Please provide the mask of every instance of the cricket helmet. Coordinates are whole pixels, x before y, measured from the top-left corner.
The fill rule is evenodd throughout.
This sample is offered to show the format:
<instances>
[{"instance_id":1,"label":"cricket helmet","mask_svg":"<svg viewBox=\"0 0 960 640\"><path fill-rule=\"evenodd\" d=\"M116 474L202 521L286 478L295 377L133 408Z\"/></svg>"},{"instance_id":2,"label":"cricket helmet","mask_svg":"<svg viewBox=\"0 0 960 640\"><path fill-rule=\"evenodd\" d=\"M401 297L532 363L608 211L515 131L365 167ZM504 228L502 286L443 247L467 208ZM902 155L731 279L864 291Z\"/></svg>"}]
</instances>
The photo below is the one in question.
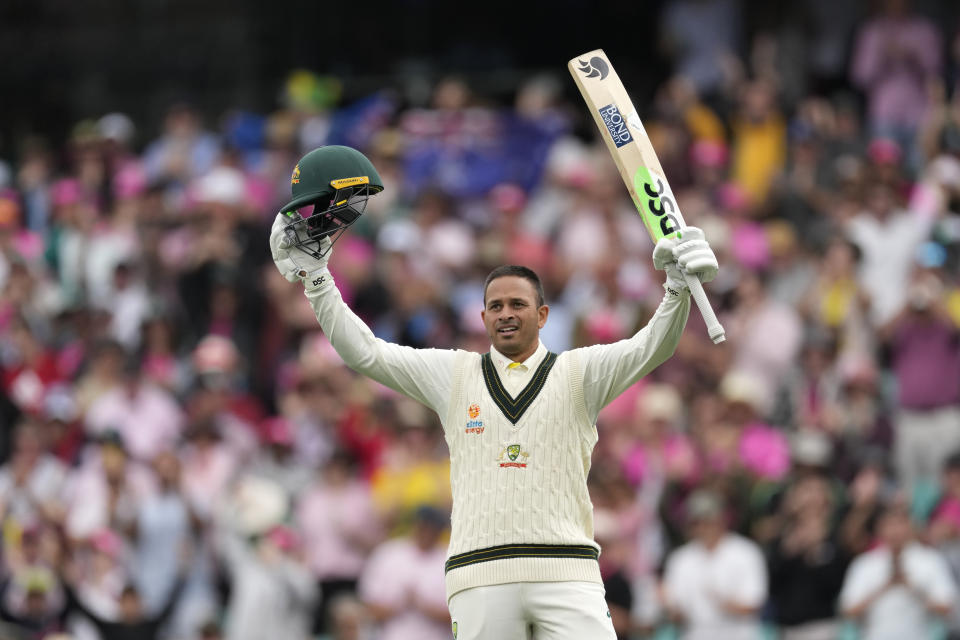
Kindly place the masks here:
<instances>
[{"instance_id":1,"label":"cricket helmet","mask_svg":"<svg viewBox=\"0 0 960 640\"><path fill-rule=\"evenodd\" d=\"M344 231L360 217L364 211L369 197L383 190L383 182L372 163L361 152L346 146L330 145L318 148L304 155L294 168L291 178L292 199L281 210L290 220L285 232L291 238L291 246L302 250L316 258L321 258L320 240L331 235L331 243L336 241Z\"/></svg>"}]
</instances>

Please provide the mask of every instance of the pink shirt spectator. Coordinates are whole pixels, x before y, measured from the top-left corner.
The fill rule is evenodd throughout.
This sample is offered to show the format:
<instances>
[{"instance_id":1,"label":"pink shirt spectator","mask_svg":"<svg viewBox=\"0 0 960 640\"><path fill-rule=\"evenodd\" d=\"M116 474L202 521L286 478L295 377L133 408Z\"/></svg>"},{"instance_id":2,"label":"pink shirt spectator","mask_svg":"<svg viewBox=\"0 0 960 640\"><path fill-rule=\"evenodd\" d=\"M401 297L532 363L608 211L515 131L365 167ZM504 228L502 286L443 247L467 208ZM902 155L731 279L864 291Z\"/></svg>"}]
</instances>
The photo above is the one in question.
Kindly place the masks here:
<instances>
[{"instance_id":1,"label":"pink shirt spectator","mask_svg":"<svg viewBox=\"0 0 960 640\"><path fill-rule=\"evenodd\" d=\"M951 525L956 531L960 532L960 499L949 497L942 500L935 510L931 518L931 522L936 523L943 523Z\"/></svg>"},{"instance_id":2,"label":"pink shirt spectator","mask_svg":"<svg viewBox=\"0 0 960 640\"><path fill-rule=\"evenodd\" d=\"M744 428L739 445L739 453L742 465L753 474L760 478L774 480L783 478L789 470L790 464L790 451L789 444L783 433L763 423L752 423Z\"/></svg>"},{"instance_id":3,"label":"pink shirt spectator","mask_svg":"<svg viewBox=\"0 0 960 640\"><path fill-rule=\"evenodd\" d=\"M685 479L694 480L698 475L697 454L689 438L682 434L669 434L657 449L647 445L638 445L628 455L624 461L624 474L633 485L641 485L650 481L653 476L674 479Z\"/></svg>"},{"instance_id":4,"label":"pink shirt spectator","mask_svg":"<svg viewBox=\"0 0 960 640\"><path fill-rule=\"evenodd\" d=\"M924 18L917 16L892 17L880 16L868 22L858 35L853 55L852 78L868 95L869 120L875 126L896 126L914 128L919 125L927 109L927 82L940 70L941 37L935 26Z\"/></svg>"},{"instance_id":5,"label":"pink shirt spectator","mask_svg":"<svg viewBox=\"0 0 960 640\"><path fill-rule=\"evenodd\" d=\"M351 481L340 487L318 484L306 490L297 507L297 522L305 540L307 561L318 579L356 579L361 573L366 557L365 543L372 544L380 532L369 486L359 481Z\"/></svg>"},{"instance_id":6,"label":"pink shirt spectator","mask_svg":"<svg viewBox=\"0 0 960 640\"><path fill-rule=\"evenodd\" d=\"M420 612L407 606L410 598L414 597L435 607L446 607L444 576L445 550L441 547L436 547L426 552L419 550L412 540L396 539L384 543L372 555L360 580L359 591L361 598L368 603L404 610L384 623L378 638L382 640L448 640L450 636L449 625L432 620Z\"/></svg>"},{"instance_id":7,"label":"pink shirt spectator","mask_svg":"<svg viewBox=\"0 0 960 640\"><path fill-rule=\"evenodd\" d=\"M236 472L238 464L236 456L224 445L215 443L208 446L191 445L184 449L181 455L182 468L181 483L183 493L193 511L201 516L208 516L215 511L219 499L225 495Z\"/></svg>"},{"instance_id":8,"label":"pink shirt spectator","mask_svg":"<svg viewBox=\"0 0 960 640\"><path fill-rule=\"evenodd\" d=\"M155 385L143 383L132 396L128 387L117 388L103 394L91 405L86 418L86 427L89 434L98 435L109 430L116 430L121 434L125 446L134 458L148 462L158 453L176 445L184 424L184 416L173 396Z\"/></svg>"}]
</instances>

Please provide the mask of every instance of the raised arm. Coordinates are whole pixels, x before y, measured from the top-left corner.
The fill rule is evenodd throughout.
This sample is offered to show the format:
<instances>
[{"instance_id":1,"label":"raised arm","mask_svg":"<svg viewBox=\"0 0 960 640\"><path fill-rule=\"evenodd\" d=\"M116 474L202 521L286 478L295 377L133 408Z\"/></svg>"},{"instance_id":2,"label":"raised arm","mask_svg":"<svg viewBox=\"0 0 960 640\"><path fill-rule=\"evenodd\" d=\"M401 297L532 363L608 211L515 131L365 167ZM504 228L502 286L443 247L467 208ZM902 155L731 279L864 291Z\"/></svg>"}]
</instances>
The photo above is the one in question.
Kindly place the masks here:
<instances>
[{"instance_id":1,"label":"raised arm","mask_svg":"<svg viewBox=\"0 0 960 640\"><path fill-rule=\"evenodd\" d=\"M579 349L584 374L583 387L588 416L595 421L601 409L612 401L629 387L669 358L673 354L687 321L690 309L690 292L685 289L681 291L666 292L658 308L646 326L631 337L611 344L597 345Z\"/></svg>"},{"instance_id":2,"label":"raised arm","mask_svg":"<svg viewBox=\"0 0 960 640\"><path fill-rule=\"evenodd\" d=\"M712 281L718 270L717 261L701 230L687 226L681 239L661 239L655 247L653 257L655 268L666 271L665 295L653 316L644 328L630 338L611 344L586 347L578 350L583 367L583 386L585 402L589 418L594 421L602 408L611 402L620 394L671 356L675 350L687 321L690 309L690 293L684 281L683 271L694 274L704 282Z\"/></svg>"},{"instance_id":3,"label":"raised arm","mask_svg":"<svg viewBox=\"0 0 960 640\"><path fill-rule=\"evenodd\" d=\"M321 244L322 258L315 258L295 248L287 248L284 244L283 230L285 223L284 215L279 214L273 226L270 243L275 263L286 279L292 282L301 281L322 329L336 351L350 368L380 383L423 403L441 415L445 415L450 393L450 384L456 352L451 350L417 349L389 343L376 337L360 318L355 315L344 302L327 267L331 243L326 237Z\"/></svg>"}]
</instances>

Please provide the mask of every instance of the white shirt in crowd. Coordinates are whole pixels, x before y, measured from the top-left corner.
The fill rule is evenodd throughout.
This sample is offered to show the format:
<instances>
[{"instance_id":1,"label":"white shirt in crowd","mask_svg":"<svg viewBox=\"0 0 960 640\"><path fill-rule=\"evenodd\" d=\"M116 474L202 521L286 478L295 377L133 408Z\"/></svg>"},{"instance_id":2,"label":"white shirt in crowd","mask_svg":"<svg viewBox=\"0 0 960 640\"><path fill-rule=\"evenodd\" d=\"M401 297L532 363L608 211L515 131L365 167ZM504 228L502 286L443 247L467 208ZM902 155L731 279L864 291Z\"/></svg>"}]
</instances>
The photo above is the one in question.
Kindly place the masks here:
<instances>
[{"instance_id":1,"label":"white shirt in crowd","mask_svg":"<svg viewBox=\"0 0 960 640\"><path fill-rule=\"evenodd\" d=\"M664 597L668 606L682 614L685 621L681 638L685 640L760 640L762 632L758 616L735 615L724 610L720 601L731 601L741 606L761 607L767 597L768 583L764 557L758 545L752 541L735 534L726 534L712 551L698 541L689 542L672 552L667 560L664 581Z\"/></svg>"},{"instance_id":2,"label":"white shirt in crowd","mask_svg":"<svg viewBox=\"0 0 960 640\"><path fill-rule=\"evenodd\" d=\"M862 624L862 640L896 640L931 637L929 632L924 634L922 630L927 629L934 618L917 592L923 593L928 600L949 606L957 599L957 590L946 561L936 550L917 543L910 543L901 553L902 568L907 584L891 587L876 598L866 612ZM890 582L893 563L890 548L882 547L863 554L856 558L848 570L840 596L841 611L856 606L879 591Z\"/></svg>"}]
</instances>

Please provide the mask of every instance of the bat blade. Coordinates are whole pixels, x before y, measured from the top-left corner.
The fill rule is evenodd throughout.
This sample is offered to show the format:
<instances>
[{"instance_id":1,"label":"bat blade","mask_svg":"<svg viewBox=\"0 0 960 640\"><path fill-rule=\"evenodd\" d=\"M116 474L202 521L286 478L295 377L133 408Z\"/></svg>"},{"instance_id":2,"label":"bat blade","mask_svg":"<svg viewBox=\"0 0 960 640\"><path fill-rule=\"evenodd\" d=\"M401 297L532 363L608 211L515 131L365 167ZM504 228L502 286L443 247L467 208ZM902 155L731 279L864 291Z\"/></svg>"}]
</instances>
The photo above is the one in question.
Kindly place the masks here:
<instances>
[{"instance_id":1,"label":"bat blade","mask_svg":"<svg viewBox=\"0 0 960 640\"><path fill-rule=\"evenodd\" d=\"M571 58L567 66L582 95L646 228L653 241L678 236L685 224L651 141L625 87L602 48ZM710 305L699 279L685 274L688 286L707 324L709 336L717 344L725 339L725 334Z\"/></svg>"}]
</instances>

